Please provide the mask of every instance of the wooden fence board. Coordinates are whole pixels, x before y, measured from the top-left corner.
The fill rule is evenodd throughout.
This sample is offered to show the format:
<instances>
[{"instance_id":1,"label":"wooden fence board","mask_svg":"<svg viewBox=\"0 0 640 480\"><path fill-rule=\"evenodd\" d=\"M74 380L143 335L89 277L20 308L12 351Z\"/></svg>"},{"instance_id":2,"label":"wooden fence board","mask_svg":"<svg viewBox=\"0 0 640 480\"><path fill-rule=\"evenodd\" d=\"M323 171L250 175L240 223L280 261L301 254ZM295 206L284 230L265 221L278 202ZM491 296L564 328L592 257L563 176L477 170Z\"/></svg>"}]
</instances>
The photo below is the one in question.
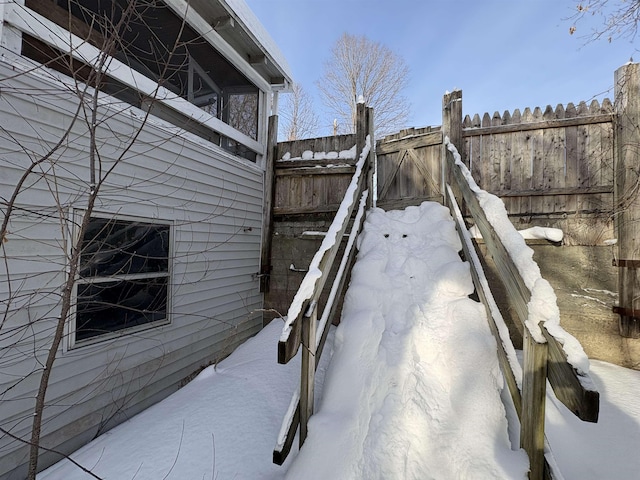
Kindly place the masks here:
<instances>
[{"instance_id":1,"label":"wooden fence board","mask_svg":"<svg viewBox=\"0 0 640 480\"><path fill-rule=\"evenodd\" d=\"M578 126L570 126L565 129L565 143L566 147L565 156L566 180L567 186L575 188L579 185L578 178L578 158L577 154L578 130ZM577 211L577 195L571 195L566 199L565 208L569 211Z\"/></svg>"}]
</instances>

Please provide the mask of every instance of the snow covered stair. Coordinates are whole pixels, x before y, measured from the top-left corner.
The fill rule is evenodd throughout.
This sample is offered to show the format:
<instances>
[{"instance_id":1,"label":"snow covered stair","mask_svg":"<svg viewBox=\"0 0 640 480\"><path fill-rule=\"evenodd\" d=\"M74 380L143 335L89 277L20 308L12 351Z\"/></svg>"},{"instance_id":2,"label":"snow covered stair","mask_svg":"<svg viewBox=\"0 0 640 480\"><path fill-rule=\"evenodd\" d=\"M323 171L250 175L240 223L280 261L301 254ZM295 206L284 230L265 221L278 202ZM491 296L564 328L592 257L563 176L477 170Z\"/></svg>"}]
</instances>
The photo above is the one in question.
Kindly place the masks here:
<instances>
[{"instance_id":1,"label":"snow covered stair","mask_svg":"<svg viewBox=\"0 0 640 480\"><path fill-rule=\"evenodd\" d=\"M468 265L459 258L460 243L447 208L435 203L425 203L420 206L385 213L377 208L368 214L344 307L342 322L336 333L335 351L328 371L322 401L309 422L309 436L290 469L287 478L416 478L526 478L528 467L527 455L521 450L513 450L508 437L506 414L500 396L503 381L498 364L495 341L490 332L482 305L468 298L474 289Z\"/></svg>"}]
</instances>

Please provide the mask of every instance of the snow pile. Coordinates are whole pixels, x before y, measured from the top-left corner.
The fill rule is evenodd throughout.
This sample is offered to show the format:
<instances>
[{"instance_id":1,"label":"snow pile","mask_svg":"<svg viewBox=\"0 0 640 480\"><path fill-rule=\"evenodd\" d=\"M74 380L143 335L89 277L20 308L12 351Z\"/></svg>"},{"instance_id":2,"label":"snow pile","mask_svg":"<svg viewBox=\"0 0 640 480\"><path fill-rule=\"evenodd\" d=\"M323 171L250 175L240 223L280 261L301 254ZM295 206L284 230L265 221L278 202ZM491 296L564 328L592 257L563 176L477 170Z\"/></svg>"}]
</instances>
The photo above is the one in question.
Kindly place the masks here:
<instances>
[{"instance_id":1,"label":"snow pile","mask_svg":"<svg viewBox=\"0 0 640 480\"><path fill-rule=\"evenodd\" d=\"M524 239L510 222L504 204L500 198L483 190L477 185L470 172L464 164L455 146L445 136L445 143L448 149L453 155L456 163L474 193L488 220L508 252L531 294L528 307L529 315L525 323L532 336L537 342L545 343L546 341L539 324L544 323L545 328L562 345L568 361L582 376L583 383L588 383L589 361L580 343L560 326L560 314L557 304L557 298L553 289L547 281L541 277L539 267L533 259L533 250L527 246ZM592 385L584 385L588 388L593 388Z\"/></svg>"},{"instance_id":2,"label":"snow pile","mask_svg":"<svg viewBox=\"0 0 640 480\"><path fill-rule=\"evenodd\" d=\"M315 152L308 150L304 151L300 157L291 157L290 151L284 154L281 160L286 161L311 160L335 160L339 159L343 160L356 158L356 144L353 147L347 150L324 152L325 151Z\"/></svg>"},{"instance_id":3,"label":"snow pile","mask_svg":"<svg viewBox=\"0 0 640 480\"><path fill-rule=\"evenodd\" d=\"M100 478L107 480L135 480L250 479L282 478L282 468L272 463L272 446L291 395L299 381L300 371L299 355L287 365L280 365L276 363L277 339L282 323L275 319L257 335L243 344L229 357L215 367L211 366L202 371L194 380L172 395L126 422L104 434L73 454L73 458ZM65 459L37 475L39 480L82 480L94 478ZM317 375L320 387L331 354L332 330Z\"/></svg>"},{"instance_id":4,"label":"snow pile","mask_svg":"<svg viewBox=\"0 0 640 480\"><path fill-rule=\"evenodd\" d=\"M640 456L637 451L640 444L640 402L638 394L640 390L640 372L592 359L591 376L600 395L600 410L598 423L583 422L569 412L551 393L548 397L546 406L547 418L545 430L555 458L565 479L594 480L612 479L621 480L633 480L639 478L640 466Z\"/></svg>"},{"instance_id":5,"label":"snow pile","mask_svg":"<svg viewBox=\"0 0 640 480\"><path fill-rule=\"evenodd\" d=\"M561 229L546 227L535 226L527 229L521 230L519 232L521 236L525 239L539 239L548 240L552 242L561 242L563 239L563 232Z\"/></svg>"},{"instance_id":6,"label":"snow pile","mask_svg":"<svg viewBox=\"0 0 640 480\"><path fill-rule=\"evenodd\" d=\"M468 298L474 289L468 266L458 255L460 244L447 209L436 203L425 203L420 206L386 213L378 209L371 210L367 218L343 311L343 322L337 329L334 355L326 377L324 397L309 425L309 436L287 475L287 479L440 478L510 479L527 478L528 459L522 450L513 450L508 437L506 414L500 397L503 381L497 361L495 341L490 332L482 305Z\"/></svg>"},{"instance_id":7,"label":"snow pile","mask_svg":"<svg viewBox=\"0 0 640 480\"><path fill-rule=\"evenodd\" d=\"M562 229L547 227L534 226L523 230L518 230L518 233L526 240L546 240L557 243L562 241L564 236ZM468 230L473 238L481 239L482 235L476 224L474 225Z\"/></svg>"}]
</instances>

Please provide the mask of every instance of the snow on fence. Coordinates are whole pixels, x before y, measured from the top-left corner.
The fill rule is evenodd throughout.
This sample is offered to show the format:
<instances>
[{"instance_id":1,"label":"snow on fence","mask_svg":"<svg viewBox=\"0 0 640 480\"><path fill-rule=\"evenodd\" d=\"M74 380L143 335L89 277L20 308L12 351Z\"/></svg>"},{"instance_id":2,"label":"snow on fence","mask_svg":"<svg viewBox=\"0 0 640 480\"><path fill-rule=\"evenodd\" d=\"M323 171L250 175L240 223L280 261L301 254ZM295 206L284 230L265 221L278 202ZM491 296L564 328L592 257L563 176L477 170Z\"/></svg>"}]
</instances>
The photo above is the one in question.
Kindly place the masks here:
<instances>
[{"instance_id":1,"label":"snow on fence","mask_svg":"<svg viewBox=\"0 0 640 480\"><path fill-rule=\"evenodd\" d=\"M353 175L357 158L355 147L355 134L343 135L277 143L275 168L274 205L273 214L279 217L293 215L316 215L320 213L334 216L338 208Z\"/></svg>"},{"instance_id":2,"label":"snow on fence","mask_svg":"<svg viewBox=\"0 0 640 480\"><path fill-rule=\"evenodd\" d=\"M307 423L313 411L314 385L315 372L323 349L331 319L335 313L337 306L336 299L345 286L347 267L355 260L355 240L363 225L365 208L371 201L369 194L371 181L370 175L373 139L373 111L360 102L357 113L356 144L357 160L356 169L335 217L327 232L319 249L314 256L308 270L289 308L278 346L278 362L284 364L293 359L302 344L302 360L300 389L294 393L282 425L273 454L273 463L282 464L290 451L298 425L300 425L299 445L304 444L307 434ZM318 326L318 303L341 242L350 222L357 205L358 207L344 254Z\"/></svg>"},{"instance_id":3,"label":"snow on fence","mask_svg":"<svg viewBox=\"0 0 640 480\"><path fill-rule=\"evenodd\" d=\"M584 421L597 422L600 398L588 373L589 361L578 341L560 326L555 294L548 282L541 277L539 268L532 258L533 252L510 222L504 205L499 198L480 189L463 163L457 150L446 135L449 125L444 125L445 133L445 170L444 186L448 194L446 199L456 220L467 259L471 262L474 279L479 295L486 307L491 327L499 346L498 353L504 375L521 422L520 444L528 453L531 465L530 479L549 478L552 462L545 462L545 441L544 432L546 383L548 378L558 399ZM506 328L491 294L460 212L454 190L465 203L484 239L523 326L524 361L522 369L518 364ZM448 95L455 99L456 92Z\"/></svg>"}]
</instances>

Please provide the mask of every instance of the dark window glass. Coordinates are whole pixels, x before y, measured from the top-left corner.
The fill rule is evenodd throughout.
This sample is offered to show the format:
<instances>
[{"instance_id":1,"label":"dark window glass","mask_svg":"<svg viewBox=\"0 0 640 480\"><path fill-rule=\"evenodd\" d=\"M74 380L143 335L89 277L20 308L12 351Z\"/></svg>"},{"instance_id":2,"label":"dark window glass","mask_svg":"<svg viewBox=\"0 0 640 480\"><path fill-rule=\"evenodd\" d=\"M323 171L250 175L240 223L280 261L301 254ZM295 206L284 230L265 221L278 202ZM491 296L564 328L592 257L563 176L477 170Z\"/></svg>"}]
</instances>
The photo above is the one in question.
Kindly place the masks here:
<instances>
[{"instance_id":1,"label":"dark window glass","mask_svg":"<svg viewBox=\"0 0 640 480\"><path fill-rule=\"evenodd\" d=\"M110 219L92 218L82 243L80 277L87 277L121 275L168 271L168 252L169 226Z\"/></svg>"},{"instance_id":2,"label":"dark window glass","mask_svg":"<svg viewBox=\"0 0 640 480\"><path fill-rule=\"evenodd\" d=\"M166 319L169 275L169 244L170 226L166 225L116 219L92 218L81 242L80 273L77 289L76 321L75 340L79 341Z\"/></svg>"}]
</instances>

